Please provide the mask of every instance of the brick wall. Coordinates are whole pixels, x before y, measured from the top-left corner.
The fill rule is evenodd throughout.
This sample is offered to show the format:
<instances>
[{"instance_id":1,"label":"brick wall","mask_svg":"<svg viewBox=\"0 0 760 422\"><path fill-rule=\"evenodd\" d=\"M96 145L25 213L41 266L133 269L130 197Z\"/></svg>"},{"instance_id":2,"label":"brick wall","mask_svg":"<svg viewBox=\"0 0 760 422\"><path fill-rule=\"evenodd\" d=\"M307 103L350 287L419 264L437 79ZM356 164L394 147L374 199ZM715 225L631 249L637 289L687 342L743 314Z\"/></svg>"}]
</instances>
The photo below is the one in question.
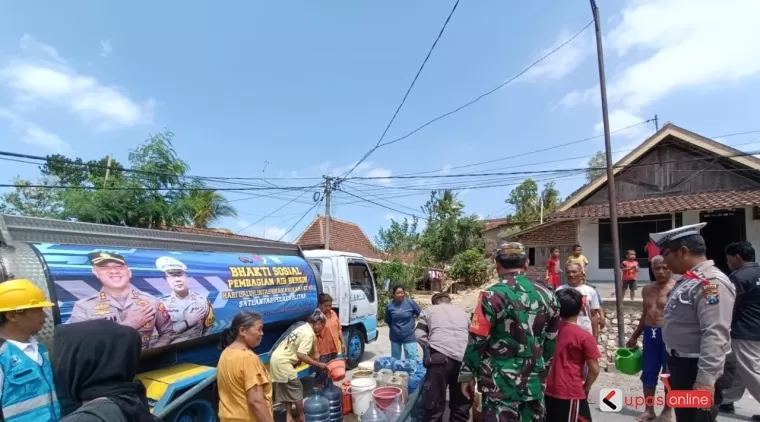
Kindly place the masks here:
<instances>
[{"instance_id":1,"label":"brick wall","mask_svg":"<svg viewBox=\"0 0 760 422\"><path fill-rule=\"evenodd\" d=\"M578 242L577 237L577 221L563 221L555 223L549 223L545 224L541 227L518 236L517 240L527 247L548 246L573 245Z\"/></svg>"}]
</instances>

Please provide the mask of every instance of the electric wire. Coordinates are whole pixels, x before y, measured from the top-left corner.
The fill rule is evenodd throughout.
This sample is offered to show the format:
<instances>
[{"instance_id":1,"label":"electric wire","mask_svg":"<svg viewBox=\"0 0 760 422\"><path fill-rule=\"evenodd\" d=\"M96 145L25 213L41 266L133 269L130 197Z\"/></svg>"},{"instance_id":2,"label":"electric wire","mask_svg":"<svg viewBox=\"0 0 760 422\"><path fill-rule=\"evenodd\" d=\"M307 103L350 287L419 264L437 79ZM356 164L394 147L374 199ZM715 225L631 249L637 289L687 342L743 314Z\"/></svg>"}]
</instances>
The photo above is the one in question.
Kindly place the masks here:
<instances>
[{"instance_id":1,"label":"electric wire","mask_svg":"<svg viewBox=\"0 0 760 422\"><path fill-rule=\"evenodd\" d=\"M280 207L276 209L270 213L264 216L242 229L237 232L238 234L251 227L257 224L288 206L307 193L309 191L303 191L302 193L292 200L286 203Z\"/></svg>"},{"instance_id":2,"label":"electric wire","mask_svg":"<svg viewBox=\"0 0 760 422\"><path fill-rule=\"evenodd\" d=\"M322 203L322 199L320 199L320 200L316 202L301 216L295 224L278 239L278 241L282 241L282 239L286 237L310 212L316 208Z\"/></svg>"},{"instance_id":3,"label":"electric wire","mask_svg":"<svg viewBox=\"0 0 760 422\"><path fill-rule=\"evenodd\" d=\"M350 174L374 152L378 148L379 148L382 142L406 101L421 73L432 54L437 44L441 38L459 4L459 0L456 1L439 32L439 33L431 47L412 81L403 98L389 122L385 128L380 138L374 147L367 152L356 164L341 177L341 179L346 177Z\"/></svg>"}]
</instances>

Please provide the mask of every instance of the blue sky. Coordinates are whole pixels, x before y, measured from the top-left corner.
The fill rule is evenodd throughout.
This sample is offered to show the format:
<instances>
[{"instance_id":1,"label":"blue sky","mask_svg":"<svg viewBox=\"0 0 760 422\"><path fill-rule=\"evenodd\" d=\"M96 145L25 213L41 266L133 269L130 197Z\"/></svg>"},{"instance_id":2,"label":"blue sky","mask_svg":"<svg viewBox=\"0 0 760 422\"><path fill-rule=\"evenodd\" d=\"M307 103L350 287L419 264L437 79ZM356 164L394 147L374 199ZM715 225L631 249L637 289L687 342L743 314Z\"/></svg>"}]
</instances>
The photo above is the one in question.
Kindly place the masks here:
<instances>
[{"instance_id":1,"label":"blue sky","mask_svg":"<svg viewBox=\"0 0 760 422\"><path fill-rule=\"evenodd\" d=\"M413 2L302 1L280 2L232 2L194 6L186 2L78 2L76 7L58 2L6 2L0 5L0 150L39 155L58 152L93 160L111 153L120 161L149 134L168 128L175 132L178 153L191 164L193 175L224 177L265 177L280 186L302 186L318 180L285 180L339 173L350 167L376 143L455 2L422 0ZM662 125L668 120L707 137L760 129L757 112L760 101L760 57L755 52L760 36L754 17L760 16L760 3L754 0L599 0L605 41L612 130L628 126L658 115ZM600 112L593 32L589 30L521 78L475 104L433 124L402 141L377 150L353 175L381 177L428 171L441 175L483 171L544 170L581 167L602 145L602 138L512 159L508 157L600 134ZM588 2L577 0L552 3L484 0L462 2L385 140L394 139L498 86L591 21ZM495 219L508 213L504 201L517 178L504 176L504 186L467 190L462 183L437 179L359 181L373 186L347 184L344 190L397 210L393 211L338 192L334 198L334 216L358 223L371 238L390 218L417 213L431 186L457 185L468 212ZM222 221L220 225L238 231L295 198L299 192L285 192L267 200L229 192L241 218ZM279 238L312 206L310 191L276 214L244 230L245 234ZM613 151L629 150L654 131L654 124L645 124L613 136ZM36 177L36 166L2 161L3 177ZM755 134L722 139L745 150L760 150L760 138ZM564 197L584 182L583 175L556 180ZM292 241L314 217L315 209L285 237ZM456 167L498 158L508 158L491 164L448 170Z\"/></svg>"}]
</instances>

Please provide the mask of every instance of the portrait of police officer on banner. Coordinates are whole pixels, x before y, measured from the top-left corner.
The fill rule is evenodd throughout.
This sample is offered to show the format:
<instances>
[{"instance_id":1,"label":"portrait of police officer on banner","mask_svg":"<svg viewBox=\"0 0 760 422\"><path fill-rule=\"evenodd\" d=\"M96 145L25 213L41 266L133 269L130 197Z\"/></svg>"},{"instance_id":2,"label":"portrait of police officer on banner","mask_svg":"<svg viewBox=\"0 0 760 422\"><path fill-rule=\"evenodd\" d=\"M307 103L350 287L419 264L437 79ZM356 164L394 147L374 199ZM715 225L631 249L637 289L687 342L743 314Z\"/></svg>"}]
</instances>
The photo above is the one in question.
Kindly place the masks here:
<instances>
[{"instance_id":1,"label":"portrait of police officer on banner","mask_svg":"<svg viewBox=\"0 0 760 422\"><path fill-rule=\"evenodd\" d=\"M120 254L101 252L94 252L87 255L92 267L92 272L102 285L101 290L95 295L78 300L74 305L71 315L66 323L73 323L97 319L107 319L136 329L141 336L143 349L150 347L161 347L169 344L173 333L171 317L164 305L151 295L136 289L131 283L131 272L124 258Z\"/></svg>"},{"instance_id":2,"label":"portrait of police officer on banner","mask_svg":"<svg viewBox=\"0 0 760 422\"><path fill-rule=\"evenodd\" d=\"M215 319L213 308L208 299L196 293L190 291L186 264L172 257L163 256L157 259L156 264L157 269L165 273L165 277L173 293L162 297L158 300L168 310L173 326L173 332L172 343L198 338L210 332L214 328Z\"/></svg>"}]
</instances>

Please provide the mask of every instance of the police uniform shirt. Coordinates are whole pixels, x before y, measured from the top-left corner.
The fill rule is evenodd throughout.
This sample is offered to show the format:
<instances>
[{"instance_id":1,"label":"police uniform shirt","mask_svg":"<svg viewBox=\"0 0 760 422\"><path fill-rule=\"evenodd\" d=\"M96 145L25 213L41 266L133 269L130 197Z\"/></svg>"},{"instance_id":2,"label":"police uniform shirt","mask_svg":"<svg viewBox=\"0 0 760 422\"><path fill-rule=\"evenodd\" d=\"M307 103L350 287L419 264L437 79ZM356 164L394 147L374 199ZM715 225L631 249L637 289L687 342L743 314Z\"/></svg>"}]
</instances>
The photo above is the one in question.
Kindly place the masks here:
<instances>
[{"instance_id":1,"label":"police uniform shirt","mask_svg":"<svg viewBox=\"0 0 760 422\"><path fill-rule=\"evenodd\" d=\"M165 307L154 296L132 288L123 304L102 290L97 294L90 297L78 300L75 304L67 324L96 319L106 319L123 324L129 311L135 307L154 308L155 312L154 320L148 322L137 330L141 336L143 349L148 348L151 342L151 338L156 330L157 339L153 347L169 344L171 334L173 334L173 328L171 318Z\"/></svg>"},{"instance_id":2,"label":"police uniform shirt","mask_svg":"<svg viewBox=\"0 0 760 422\"><path fill-rule=\"evenodd\" d=\"M670 294L665 310L664 323L662 329L663 338L669 353L679 357L699 359L696 383L713 386L722 373L726 355L730 352L730 329L735 298L735 288L726 275L714 265L713 261L709 260L697 265L677 282Z\"/></svg>"},{"instance_id":3,"label":"police uniform shirt","mask_svg":"<svg viewBox=\"0 0 760 422\"><path fill-rule=\"evenodd\" d=\"M736 289L737 296L731 330L731 338L741 340L760 341L760 264L752 262L728 275L729 279L733 282Z\"/></svg>"},{"instance_id":4,"label":"police uniform shirt","mask_svg":"<svg viewBox=\"0 0 760 422\"><path fill-rule=\"evenodd\" d=\"M208 300L202 296L193 292L189 292L185 298L178 297L175 293L165 296L159 299L160 303L166 308L171 318L174 333L172 337L172 342L182 341L197 338L202 336L206 330L214 326L214 317L213 308ZM203 316L197 324L188 328L185 324L188 314L200 308L203 312Z\"/></svg>"}]
</instances>

